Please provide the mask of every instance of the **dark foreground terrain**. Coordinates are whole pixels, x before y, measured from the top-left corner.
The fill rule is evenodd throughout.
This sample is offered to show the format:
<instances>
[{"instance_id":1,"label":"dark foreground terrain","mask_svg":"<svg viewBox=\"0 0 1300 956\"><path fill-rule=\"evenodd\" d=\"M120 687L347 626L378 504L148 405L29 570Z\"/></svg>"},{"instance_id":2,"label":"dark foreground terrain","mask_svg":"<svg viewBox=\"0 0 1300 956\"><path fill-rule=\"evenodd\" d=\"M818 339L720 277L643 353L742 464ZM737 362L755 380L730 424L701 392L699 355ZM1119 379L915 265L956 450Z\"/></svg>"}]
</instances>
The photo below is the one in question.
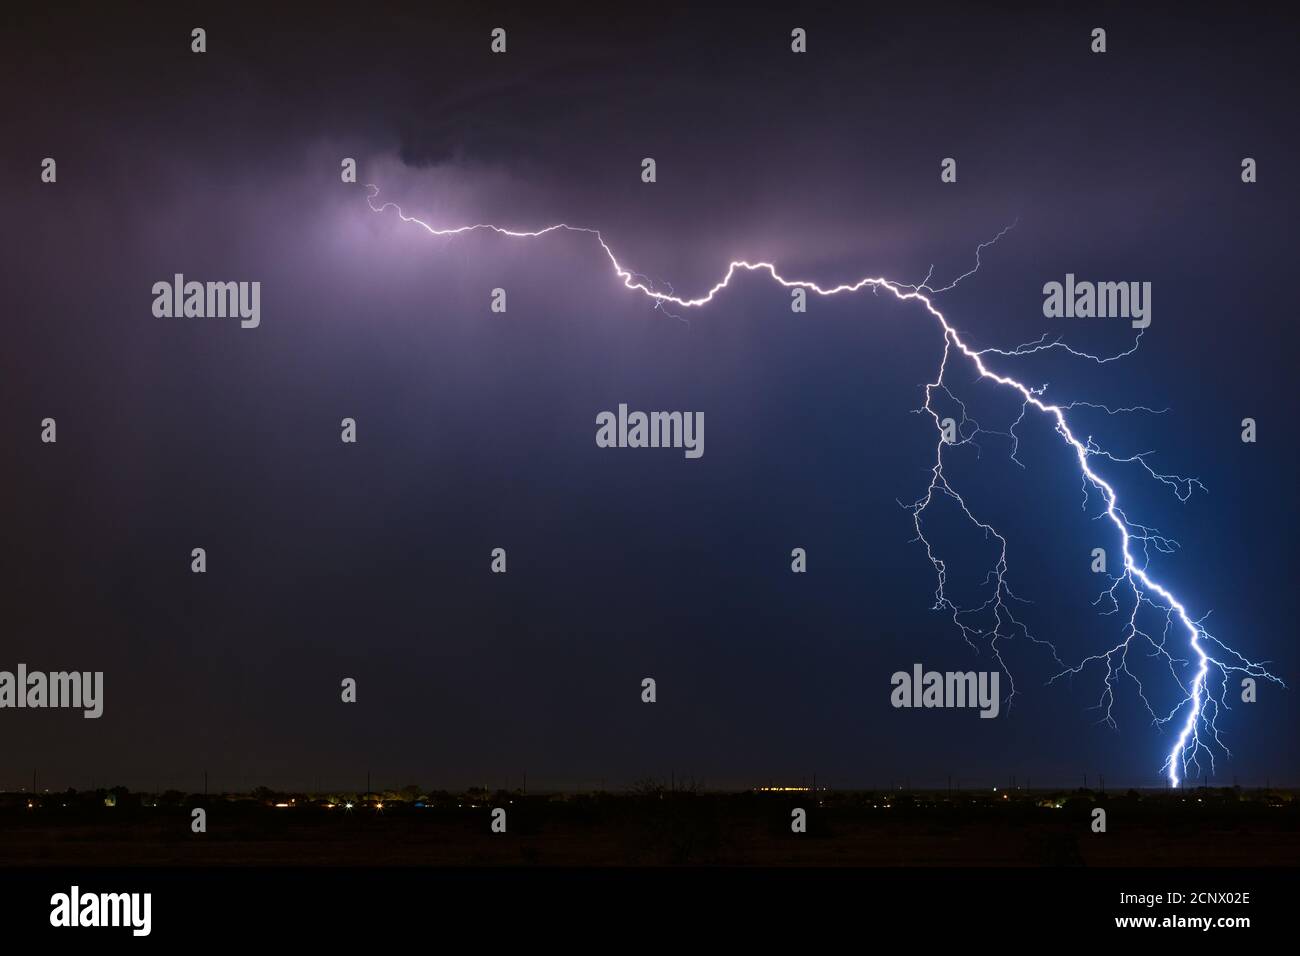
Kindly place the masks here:
<instances>
[{"instance_id":1,"label":"dark foreground terrain","mask_svg":"<svg viewBox=\"0 0 1300 956\"><path fill-rule=\"evenodd\" d=\"M0 796L0 866L167 865L625 866L630 865L845 866L1290 866L1300 862L1300 803L1292 792L1215 790L1164 793L1024 792L892 792L712 793L651 790L624 794L534 794L508 793L344 795L139 795L111 792ZM792 812L799 807L807 812L807 832L791 832ZM493 808L505 809L506 833L492 833ZM195 807L206 811L206 833L191 832ZM1106 810L1106 831L1092 832L1096 808Z\"/></svg>"}]
</instances>

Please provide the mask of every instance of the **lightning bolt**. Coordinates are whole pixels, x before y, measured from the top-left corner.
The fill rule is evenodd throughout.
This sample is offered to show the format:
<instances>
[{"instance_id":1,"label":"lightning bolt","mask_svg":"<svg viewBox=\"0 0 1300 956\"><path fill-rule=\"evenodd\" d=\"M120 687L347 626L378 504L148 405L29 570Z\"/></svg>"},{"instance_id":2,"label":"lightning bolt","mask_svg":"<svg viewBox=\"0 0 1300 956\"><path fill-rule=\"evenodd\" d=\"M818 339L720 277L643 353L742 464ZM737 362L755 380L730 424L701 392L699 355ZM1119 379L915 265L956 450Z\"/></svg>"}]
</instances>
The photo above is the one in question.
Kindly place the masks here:
<instances>
[{"instance_id":1,"label":"lightning bolt","mask_svg":"<svg viewBox=\"0 0 1300 956\"><path fill-rule=\"evenodd\" d=\"M657 289L648 278L623 266L599 230L560 223L533 230L517 230L484 223L441 229L408 214L391 200L376 204L380 187L368 183L367 205L375 214L393 210L402 222L418 226L434 237L452 237L483 230L511 238L538 239L559 231L592 236L625 288L642 294L660 308L694 309L707 305L741 272L764 272L781 287L801 289L825 297L882 289L901 301L918 303L942 328L944 347L936 379L925 385L925 403L917 412L930 415L940 435L926 493L909 505L917 537L937 575L934 609L948 612L965 641L978 651L975 638L986 639L992 654L1009 677L998 643L1020 633L1035 644L1044 645L1062 669L1048 683L1098 666L1106 669L1099 709L1104 709L1103 721L1114 728L1112 710L1120 680L1129 677L1155 726L1174 725L1177 736L1161 767L1173 788L1205 757L1213 770L1215 748L1230 756L1217 728L1220 709L1227 709L1228 677L1237 673L1282 684L1261 662L1251 661L1213 636L1174 593L1149 573L1150 552L1171 553L1178 543L1131 519L1120 506L1116 488L1092 467L1095 460L1139 466L1184 502L1204 486L1196 479L1158 473L1147 463L1149 452L1118 458L1087 437L1080 440L1067 419L1067 412L1083 406L1113 415L1134 412L1163 413L1143 406L1119 408L1084 402L1057 404L1045 401L1046 386L1030 386L989 367L985 357L1022 357L1059 349L1079 359L1105 364L1135 353L1143 334L1140 330L1131 348L1108 357L1086 353L1047 336L1011 349L972 349L930 298L950 290L980 269L980 253L1003 237L1015 223L977 247L975 267L940 289L929 286L930 274L917 286L871 276L831 286L783 276L772 262L731 261L722 277L701 296L687 297ZM1086 510L1095 492L1103 506L1095 517L1107 520L1122 543L1123 570L1095 602L1110 607L1102 614L1127 614L1120 641L1104 652L1088 656L1072 667L1062 663L1052 643L1036 638L1015 615L1015 604L1024 603L1010 588L1007 540L993 526L978 518L945 475L945 451L970 444L981 434L1001 435L1011 440L1011 459L1019 465L1017 428L1031 412L1045 416L1076 458ZM926 536L923 518L937 499L950 499L985 539L995 541L999 552L984 581L987 598L977 606L961 607L946 593L948 570ZM983 429L945 384L950 359L958 355L985 379L1019 396L1020 414L1006 432ZM1162 716L1154 710L1140 679L1128 667L1129 654L1146 644L1150 656L1161 658L1184 697ZM932 402L941 395L955 403L962 415L955 438L945 439L942 417ZM1159 635L1148 633L1137 621L1142 608L1152 608L1165 623ZM1170 648L1171 628L1183 633L1192 658L1175 657ZM1188 682L1178 670L1190 661L1195 671ZM1008 700L1015 695L1013 679Z\"/></svg>"}]
</instances>

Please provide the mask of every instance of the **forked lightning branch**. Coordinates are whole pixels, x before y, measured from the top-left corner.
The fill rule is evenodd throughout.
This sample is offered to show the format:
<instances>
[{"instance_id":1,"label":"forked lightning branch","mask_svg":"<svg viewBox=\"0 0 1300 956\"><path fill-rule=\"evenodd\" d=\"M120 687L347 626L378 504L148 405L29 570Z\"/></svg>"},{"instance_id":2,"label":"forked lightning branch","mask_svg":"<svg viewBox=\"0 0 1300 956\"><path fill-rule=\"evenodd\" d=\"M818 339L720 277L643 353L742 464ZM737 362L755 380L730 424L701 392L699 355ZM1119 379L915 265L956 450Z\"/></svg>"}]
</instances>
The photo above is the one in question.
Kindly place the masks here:
<instances>
[{"instance_id":1,"label":"forked lightning branch","mask_svg":"<svg viewBox=\"0 0 1300 956\"><path fill-rule=\"evenodd\" d=\"M937 438L928 487L909 507L919 541L936 574L935 607L947 613L964 639L973 647L986 646L1005 671L999 642L1018 635L1045 646L1063 670L1056 677L1104 671L1100 704L1106 721L1113 724L1112 709L1121 684L1128 679L1156 727L1168 727L1174 739L1161 768L1175 788L1204 758L1212 768L1216 751L1229 753L1217 723L1234 676L1282 682L1260 662L1250 660L1210 633L1186 602L1150 571L1150 551L1169 552L1176 543L1126 514L1116 487L1101 472L1105 463L1137 463L1152 478L1185 499L1200 482L1154 471L1143 456L1114 457L1089 437L1079 438L1067 414L1082 403L1055 404L1046 400L1046 387L1028 386L995 367L998 358L1030 355L1056 349L1096 362L1108 362L1134 352L1149 321L1150 288L1133 287L1131 306L1127 290L1114 287L1105 290L1109 301L1124 293L1122 308L1086 312L1091 315L1126 314L1140 330L1133 348L1116 356L1100 357L1045 338L1010 349L972 349L934 303L933 299L980 269L979 252L997 242L1007 230L976 248L976 266L947 286L907 285L878 276L830 286L782 275L772 262L732 261L716 284L694 298L658 290L645 278L622 264L599 230L560 223L533 230L518 230L485 223L440 228L407 214L393 201L376 202L380 189L368 184L367 204L374 213L394 212L399 219L439 238L486 231L514 239L537 239L559 231L589 235L623 285L658 305L694 309L710 304L740 272L764 272L780 286L824 297L883 290L903 302L912 303L942 330L943 344L934 380L925 384L923 412L933 420ZM1009 391L1019 401L1020 413L1007 432L1018 442L1015 429L1030 415L1043 416L1072 454L1085 495L1085 506L1096 500L1097 517L1105 519L1122 549L1122 570L1101 597L1125 623L1115 644L1072 665L1062 663L1053 644L1036 638L1014 613L1018 599L1009 584L1010 557L1005 536L973 511L945 471L949 450L970 442L975 435L965 414L957 428L940 414L935 399L957 400L946 384L950 365L957 363L973 368L981 378ZM926 523L931 506L942 499L953 503L976 530L997 544L998 555L988 570L981 601L960 605L948 595L948 567L927 538ZM1128 654L1140 652L1164 661L1178 701L1167 711L1156 710L1141 679L1128 668ZM1138 618L1144 608L1164 624L1158 631ZM1073 275L1068 276L1068 309L1075 306ZM1110 414L1127 411L1088 403ZM1080 295L1078 304L1093 301ZM1016 693L1012 680L1008 699Z\"/></svg>"}]
</instances>

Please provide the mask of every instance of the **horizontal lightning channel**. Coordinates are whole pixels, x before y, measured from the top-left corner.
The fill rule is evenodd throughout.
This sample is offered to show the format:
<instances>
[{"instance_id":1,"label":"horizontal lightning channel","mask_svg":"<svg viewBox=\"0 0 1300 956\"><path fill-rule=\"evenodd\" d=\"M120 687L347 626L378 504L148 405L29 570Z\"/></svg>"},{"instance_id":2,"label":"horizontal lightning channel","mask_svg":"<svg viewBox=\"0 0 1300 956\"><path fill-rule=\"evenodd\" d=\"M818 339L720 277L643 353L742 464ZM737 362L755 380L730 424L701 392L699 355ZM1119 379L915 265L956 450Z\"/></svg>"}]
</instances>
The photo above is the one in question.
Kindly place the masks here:
<instances>
[{"instance_id":1,"label":"horizontal lightning channel","mask_svg":"<svg viewBox=\"0 0 1300 956\"><path fill-rule=\"evenodd\" d=\"M940 391L956 400L943 381L950 352L956 349L984 378L1020 394L1022 414L1005 434L1019 447L1015 429L1030 408L1047 416L1076 457L1087 500L1089 486L1101 494L1105 515L1118 534L1122 545L1124 571L1107 591L1117 613L1116 589L1126 582L1134 601L1122 642L1105 653L1091 656L1056 676L1075 675L1091 664L1105 662L1107 673L1102 699L1110 725L1116 680L1125 674L1138 684L1138 693L1157 726L1170 722L1186 709L1175 740L1161 768L1175 788L1190 766L1199 767L1199 755L1204 749L1213 768L1213 751L1202 734L1228 754L1219 734L1216 717L1220 706L1226 708L1227 674L1238 673L1282 683L1260 663L1250 661L1214 638L1171 591L1147 573L1149 546L1168 553L1176 543L1147 527L1131 522L1119 506L1116 489L1091 467L1090 458L1098 457L1117 462L1136 462L1185 501L1199 481L1156 473L1147 465L1143 454L1119 459L1098 447L1090 438L1080 442L1067 421L1066 411L1077 405L1102 409L1108 413L1151 409L1112 409L1088 403L1050 404L1041 399L1045 388L1028 386L986 366L985 355L1022 356L1060 347L1075 356L1103 363L1131 354L1138 346L1105 359L1044 338L1010 350L970 348L929 297L948 290L979 270L979 252L998 241L1011 227L976 248L976 267L937 291L924 282L914 287L875 276L826 287L810 280L785 278L771 262L732 261L724 274L705 294L692 298L657 290L642 276L622 266L599 230L560 223L535 230L516 230L485 223L441 229L406 213L391 200L376 205L380 187L368 183L367 205L376 214L393 210L403 222L416 225L435 237L451 237L484 230L513 238L539 238L559 231L593 236L625 288L641 293L657 304L696 309L713 301L738 272L763 272L782 287L804 289L823 297L883 288L899 300L918 302L942 327L945 345L937 380L926 384L924 411L930 414L941 433L928 492L910 507L918 535L937 574L936 608L950 611L964 638L989 635L991 650L1002 665L997 642L1011 626L1056 653L1049 643L1035 639L1014 616L1006 599L1018 600L1007 584L1006 540L993 527L977 519L944 475L942 422L930 401ZM958 607L945 594L947 567L934 553L923 532L921 517L936 495L951 497L976 527L1001 543L1001 555L989 574L994 594L982 605L970 609ZM1127 668L1127 655L1133 641L1145 639L1166 662L1185 696L1164 718L1153 712L1140 681ZM1166 638L1170 622L1180 625L1195 656L1195 673L1189 685L1176 673L1174 665L1184 662L1169 655ZM1137 627L1137 614L1143 604L1165 612L1166 632L1158 641ZM981 630L964 623L964 614L991 611L994 628ZM1223 682L1219 699L1209 696L1210 667L1216 667ZM1134 541L1141 543L1142 562L1135 555ZM974 436L962 434L960 444L969 443ZM971 422L962 406L963 424Z\"/></svg>"}]
</instances>

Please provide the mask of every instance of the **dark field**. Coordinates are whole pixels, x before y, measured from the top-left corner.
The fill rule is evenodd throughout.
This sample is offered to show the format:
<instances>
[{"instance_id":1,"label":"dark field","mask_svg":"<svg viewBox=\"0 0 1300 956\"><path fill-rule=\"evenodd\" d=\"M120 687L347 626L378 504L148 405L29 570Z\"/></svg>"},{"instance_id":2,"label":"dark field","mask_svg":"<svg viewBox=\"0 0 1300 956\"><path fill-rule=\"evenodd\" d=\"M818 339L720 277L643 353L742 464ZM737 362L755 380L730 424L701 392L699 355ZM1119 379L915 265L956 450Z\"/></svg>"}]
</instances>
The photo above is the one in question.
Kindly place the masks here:
<instances>
[{"instance_id":1,"label":"dark field","mask_svg":"<svg viewBox=\"0 0 1300 956\"><path fill-rule=\"evenodd\" d=\"M1300 862L1300 804L1291 793L1216 791L1164 794L1026 793L1009 794L890 793L744 794L685 793L550 795L497 794L471 806L469 797L442 796L411 801L358 801L350 810L325 798L297 796L288 808L249 798L184 796L171 802L123 800L110 808L80 795L43 795L39 806L10 803L0 814L0 866L214 866L255 865L532 866L720 865L725 866L1130 866L1185 867L1289 866ZM207 810L207 833L191 833L191 810L198 806ZM491 833L492 807L507 810L507 833ZM791 810L807 809L807 833L791 833ZM1107 811L1107 833L1091 832L1092 809Z\"/></svg>"}]
</instances>

